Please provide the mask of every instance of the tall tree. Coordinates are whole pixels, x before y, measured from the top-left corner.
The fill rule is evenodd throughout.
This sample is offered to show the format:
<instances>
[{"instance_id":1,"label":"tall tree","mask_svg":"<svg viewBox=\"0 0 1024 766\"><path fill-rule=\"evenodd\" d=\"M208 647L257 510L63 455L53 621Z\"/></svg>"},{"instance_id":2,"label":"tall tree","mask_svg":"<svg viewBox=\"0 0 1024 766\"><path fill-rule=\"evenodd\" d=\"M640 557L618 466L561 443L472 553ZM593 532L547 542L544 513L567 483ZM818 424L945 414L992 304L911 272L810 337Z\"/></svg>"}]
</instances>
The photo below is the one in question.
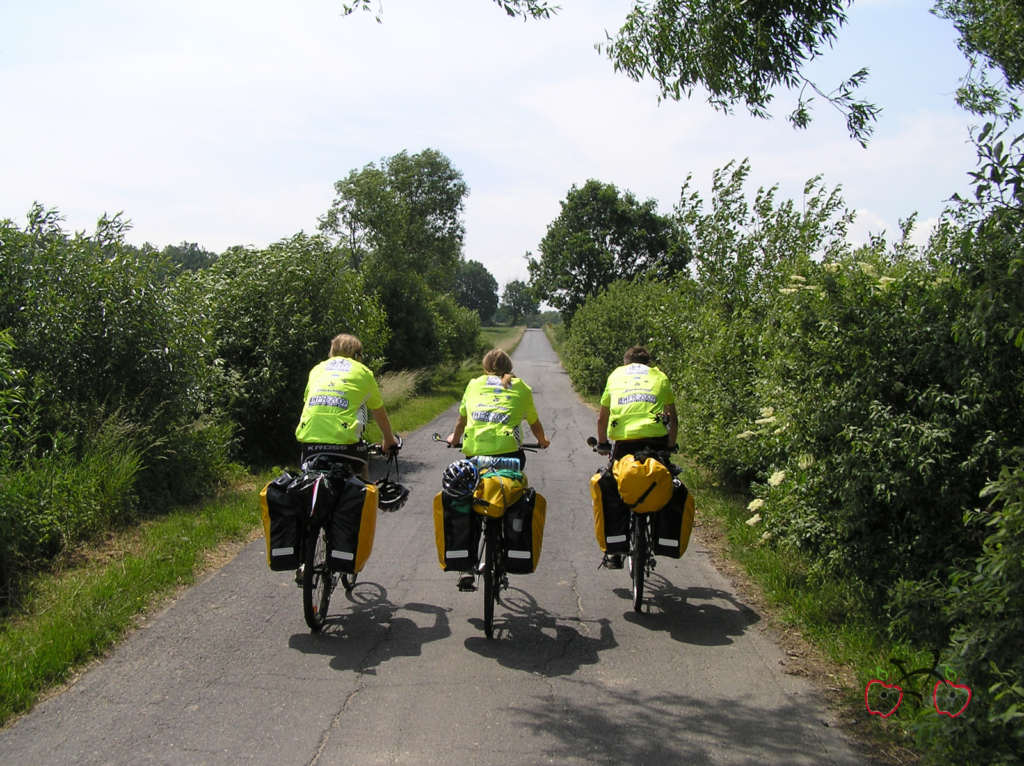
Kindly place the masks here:
<instances>
[{"instance_id":1,"label":"tall tree","mask_svg":"<svg viewBox=\"0 0 1024 766\"><path fill-rule=\"evenodd\" d=\"M502 306L509 314L511 318L510 324L516 325L523 317L537 313L539 309L539 302L528 284L521 280L512 280L505 287L502 297Z\"/></svg>"},{"instance_id":2,"label":"tall tree","mask_svg":"<svg viewBox=\"0 0 1024 766\"><path fill-rule=\"evenodd\" d=\"M321 230L337 238L338 245L347 251L350 263L359 269L384 306L392 332L386 357L397 367L418 367L436 362L440 351L429 305L431 294L452 292L464 237L462 212L468 189L461 174L441 152L428 149L411 155L404 151L355 171L335 184L336 197L320 222Z\"/></svg>"},{"instance_id":3,"label":"tall tree","mask_svg":"<svg viewBox=\"0 0 1024 766\"><path fill-rule=\"evenodd\" d=\"M425 277L430 284L446 292L451 289L460 258L464 232L462 214L468 190L461 174L444 154L434 149L426 149L412 156L405 151L353 171L335 184L336 196L328 211L320 220L320 229L339 238L339 244L350 249L355 264L380 273L396 270L417 272Z\"/></svg>"},{"instance_id":4,"label":"tall tree","mask_svg":"<svg viewBox=\"0 0 1024 766\"><path fill-rule=\"evenodd\" d=\"M591 179L580 188L572 186L561 206L561 213L549 226L539 246L540 258L528 257L529 280L538 298L559 310L567 324L586 299L616 280L634 278L640 275L656 278L667 277L684 268L689 260L688 250L680 243L672 218L658 214L655 200L640 201L629 191L621 193L615 186Z\"/></svg>"},{"instance_id":5,"label":"tall tree","mask_svg":"<svg viewBox=\"0 0 1024 766\"><path fill-rule=\"evenodd\" d=\"M454 296L457 303L462 306L476 311L483 323L489 322L493 317L498 305L497 281L481 262L470 260L460 263L456 275Z\"/></svg>"},{"instance_id":6,"label":"tall tree","mask_svg":"<svg viewBox=\"0 0 1024 766\"><path fill-rule=\"evenodd\" d=\"M183 270L194 271L208 267L216 260L217 254L202 247L196 243L182 241L179 245L168 245L161 250L162 255Z\"/></svg>"}]
</instances>

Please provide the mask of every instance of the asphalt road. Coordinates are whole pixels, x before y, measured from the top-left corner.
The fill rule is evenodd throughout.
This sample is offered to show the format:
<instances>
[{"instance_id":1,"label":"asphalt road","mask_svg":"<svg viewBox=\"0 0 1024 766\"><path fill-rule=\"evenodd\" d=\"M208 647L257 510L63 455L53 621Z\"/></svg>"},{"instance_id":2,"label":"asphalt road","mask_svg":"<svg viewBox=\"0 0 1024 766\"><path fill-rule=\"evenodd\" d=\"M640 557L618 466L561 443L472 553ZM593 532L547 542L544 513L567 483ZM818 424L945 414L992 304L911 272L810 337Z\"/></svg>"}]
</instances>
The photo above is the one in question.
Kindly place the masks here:
<instances>
[{"instance_id":1,"label":"asphalt road","mask_svg":"<svg viewBox=\"0 0 1024 766\"><path fill-rule=\"evenodd\" d=\"M400 477L411 490L410 502L399 512L379 515L373 553L350 597L337 590L324 633L312 636L303 622L300 593L289 574L268 571L262 538L175 601L62 692L0 732L0 764L26 764L417 764L452 762L470 764L862 764L868 760L830 722L823 695L804 679L783 673L783 653L695 539L681 561L659 558L645 614L632 611L626 571L599 570L587 479L602 462L584 442L594 431L595 413L580 403L542 331L530 330L514 354L516 372L530 384L552 448L529 457L527 475L549 501L543 551L537 573L512 577L512 588L496 611L494 641L482 633L482 593L458 593L455 574L439 570L430 509L443 469L457 454L431 442L431 432L448 433L455 418L454 409L406 438Z\"/></svg>"}]
</instances>

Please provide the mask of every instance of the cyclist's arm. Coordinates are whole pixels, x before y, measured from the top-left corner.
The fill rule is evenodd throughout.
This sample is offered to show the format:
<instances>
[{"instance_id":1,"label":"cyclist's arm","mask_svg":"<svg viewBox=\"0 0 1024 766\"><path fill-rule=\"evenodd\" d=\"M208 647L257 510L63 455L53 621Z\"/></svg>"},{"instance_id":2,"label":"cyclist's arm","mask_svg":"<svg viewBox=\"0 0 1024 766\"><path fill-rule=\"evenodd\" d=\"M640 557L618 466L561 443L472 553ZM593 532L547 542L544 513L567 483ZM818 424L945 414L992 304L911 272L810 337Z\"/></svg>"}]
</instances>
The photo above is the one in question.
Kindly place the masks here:
<instances>
[{"instance_id":1,"label":"cyclist's arm","mask_svg":"<svg viewBox=\"0 0 1024 766\"><path fill-rule=\"evenodd\" d=\"M665 405L664 412L668 417L669 421L667 425L668 431L667 438L670 448L676 444L678 425L677 412L674 404Z\"/></svg>"},{"instance_id":2,"label":"cyclist's arm","mask_svg":"<svg viewBox=\"0 0 1024 766\"><path fill-rule=\"evenodd\" d=\"M543 427L539 419L529 425L531 430L541 448L547 448L551 442L546 438Z\"/></svg>"},{"instance_id":3,"label":"cyclist's arm","mask_svg":"<svg viewBox=\"0 0 1024 766\"><path fill-rule=\"evenodd\" d=\"M607 431L610 414L609 407L601 405L597 420L597 439L599 444L604 444L608 442Z\"/></svg>"},{"instance_id":4,"label":"cyclist's arm","mask_svg":"<svg viewBox=\"0 0 1024 766\"><path fill-rule=\"evenodd\" d=\"M465 415L460 414L458 418L452 433L446 439L449 445L459 444L461 440L468 421Z\"/></svg>"},{"instance_id":5,"label":"cyclist's arm","mask_svg":"<svg viewBox=\"0 0 1024 766\"><path fill-rule=\"evenodd\" d=\"M381 448L386 453L397 446L397 442L392 431L391 425L385 408L382 406L379 408L370 410L375 422L381 431L382 437Z\"/></svg>"}]
</instances>

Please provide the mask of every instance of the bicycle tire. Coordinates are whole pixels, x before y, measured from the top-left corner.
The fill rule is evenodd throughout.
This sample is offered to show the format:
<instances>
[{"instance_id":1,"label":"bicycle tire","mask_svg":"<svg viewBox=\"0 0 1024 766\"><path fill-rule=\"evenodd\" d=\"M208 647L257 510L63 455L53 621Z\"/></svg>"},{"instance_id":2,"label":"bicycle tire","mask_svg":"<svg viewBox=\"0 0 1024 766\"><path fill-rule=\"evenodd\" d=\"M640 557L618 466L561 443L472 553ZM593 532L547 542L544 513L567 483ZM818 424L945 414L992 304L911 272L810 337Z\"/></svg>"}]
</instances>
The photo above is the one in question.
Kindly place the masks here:
<instances>
[{"instance_id":1,"label":"bicycle tire","mask_svg":"<svg viewBox=\"0 0 1024 766\"><path fill-rule=\"evenodd\" d=\"M307 537L304 554L303 589L303 609L306 622L312 632L317 633L323 628L329 607L332 585L332 576L327 565L327 546L326 531L319 523Z\"/></svg>"},{"instance_id":2,"label":"bicycle tire","mask_svg":"<svg viewBox=\"0 0 1024 766\"><path fill-rule=\"evenodd\" d=\"M485 522L484 534L485 538L485 545L484 556L485 564L483 573L484 589L484 629L487 639L493 638L494 605L497 600L498 579L497 564L497 550L496 525L501 522L488 518Z\"/></svg>"},{"instance_id":3,"label":"bicycle tire","mask_svg":"<svg viewBox=\"0 0 1024 766\"><path fill-rule=\"evenodd\" d=\"M631 519L631 540L629 556L630 571L632 582L632 599L634 611L642 612L643 595L647 556L647 549L646 518L633 512Z\"/></svg>"}]
</instances>

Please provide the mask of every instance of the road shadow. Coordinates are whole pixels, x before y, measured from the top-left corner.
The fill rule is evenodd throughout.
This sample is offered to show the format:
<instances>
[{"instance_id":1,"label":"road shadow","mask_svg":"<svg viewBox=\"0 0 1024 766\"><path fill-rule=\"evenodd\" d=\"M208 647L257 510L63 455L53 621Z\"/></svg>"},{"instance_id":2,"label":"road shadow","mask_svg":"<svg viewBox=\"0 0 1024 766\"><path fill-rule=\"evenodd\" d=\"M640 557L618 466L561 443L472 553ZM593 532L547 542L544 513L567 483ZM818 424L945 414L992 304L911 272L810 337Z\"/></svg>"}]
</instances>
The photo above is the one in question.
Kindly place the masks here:
<instances>
[{"instance_id":1,"label":"road shadow","mask_svg":"<svg viewBox=\"0 0 1024 766\"><path fill-rule=\"evenodd\" d=\"M734 594L718 589L703 587L677 588L660 574L651 574L645 585L645 599L642 613L631 609L623 615L627 621L653 630L666 631L674 640L684 643L708 646L727 645L733 643L733 637L742 635L748 627L760 621L760 616L748 606L737 600ZM617 588L613 592L631 602L631 591L626 588ZM728 606L723 606L721 602L727 602Z\"/></svg>"},{"instance_id":2,"label":"road shadow","mask_svg":"<svg viewBox=\"0 0 1024 766\"><path fill-rule=\"evenodd\" d=\"M446 609L435 605L412 602L399 606L390 602L382 585L370 582L358 582L349 594L339 587L332 600L332 613L339 609L342 598L349 602L351 609L343 614L330 614L320 634L298 633L289 637L289 647L305 653L331 656L330 668L341 671L347 670L375 674L375 668L393 658L421 656L423 644L449 637L451 631Z\"/></svg>"},{"instance_id":3,"label":"road shadow","mask_svg":"<svg viewBox=\"0 0 1024 766\"><path fill-rule=\"evenodd\" d=\"M467 638L464 643L467 649L482 656L496 660L505 667L551 677L570 675L583 666L598 663L600 652L617 646L610 620L604 618L592 620L558 617L537 605L536 600L524 590L513 587L502 593L502 603L495 606L494 639L488 639L483 634L483 621L480 617L469 619L470 623L479 631L481 635Z\"/></svg>"},{"instance_id":4,"label":"road shadow","mask_svg":"<svg viewBox=\"0 0 1024 766\"><path fill-rule=\"evenodd\" d=\"M737 696L713 699L699 693L646 693L640 689L611 689L605 685L576 680L570 688L554 697L547 695L534 705L510 707L510 726L524 725L549 742L545 755L550 762L617 764L693 764L716 763L782 764L861 764L873 762L866 753L854 753L853 744L822 725L824 714L812 701L794 696L768 711Z\"/></svg>"}]
</instances>

